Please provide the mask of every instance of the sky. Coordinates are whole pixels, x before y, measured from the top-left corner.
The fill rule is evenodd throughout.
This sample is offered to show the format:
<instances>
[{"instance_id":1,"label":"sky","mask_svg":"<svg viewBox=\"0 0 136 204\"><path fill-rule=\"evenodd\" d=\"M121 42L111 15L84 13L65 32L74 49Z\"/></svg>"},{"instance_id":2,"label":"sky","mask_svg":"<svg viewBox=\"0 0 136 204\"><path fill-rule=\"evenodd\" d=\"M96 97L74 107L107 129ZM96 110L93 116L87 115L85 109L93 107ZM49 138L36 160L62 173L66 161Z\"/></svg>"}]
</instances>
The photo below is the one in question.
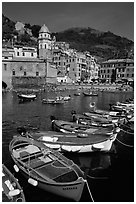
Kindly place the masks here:
<instances>
[{"instance_id":1,"label":"sky","mask_svg":"<svg viewBox=\"0 0 136 204\"><path fill-rule=\"evenodd\" d=\"M65 30L72 27L90 27L97 30L104 31L110 31L117 35L127 38L134 41L134 2L81 2L77 2L2 2L2 12L5 16L9 18L15 22L19 21L25 23L29 23L32 25L41 25L45 24L51 32L57 32Z\"/></svg>"}]
</instances>

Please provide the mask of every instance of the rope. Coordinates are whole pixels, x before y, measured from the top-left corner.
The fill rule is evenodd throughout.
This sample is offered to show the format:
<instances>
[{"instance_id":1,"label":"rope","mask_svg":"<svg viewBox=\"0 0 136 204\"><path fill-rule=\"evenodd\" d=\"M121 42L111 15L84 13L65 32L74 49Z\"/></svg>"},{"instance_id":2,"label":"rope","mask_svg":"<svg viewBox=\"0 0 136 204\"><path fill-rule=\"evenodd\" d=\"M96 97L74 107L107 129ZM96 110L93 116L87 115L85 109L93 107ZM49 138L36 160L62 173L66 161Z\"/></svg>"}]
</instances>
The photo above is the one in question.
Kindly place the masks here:
<instances>
[{"instance_id":1,"label":"rope","mask_svg":"<svg viewBox=\"0 0 136 204\"><path fill-rule=\"evenodd\" d=\"M129 147L133 148L135 146L129 145L128 145L122 142L116 138L117 141L123 145Z\"/></svg>"},{"instance_id":2,"label":"rope","mask_svg":"<svg viewBox=\"0 0 136 204\"><path fill-rule=\"evenodd\" d=\"M133 130L128 126L119 122L119 125L120 123L122 127L123 126L131 130Z\"/></svg>"},{"instance_id":3,"label":"rope","mask_svg":"<svg viewBox=\"0 0 136 204\"><path fill-rule=\"evenodd\" d=\"M88 191L90 196L92 200L93 203L94 201L94 200L92 196L92 194L89 187L87 180L84 180L87 186Z\"/></svg>"},{"instance_id":4,"label":"rope","mask_svg":"<svg viewBox=\"0 0 136 204\"><path fill-rule=\"evenodd\" d=\"M129 134L134 135L134 133L129 132L122 129L119 129L125 133Z\"/></svg>"},{"instance_id":5,"label":"rope","mask_svg":"<svg viewBox=\"0 0 136 204\"><path fill-rule=\"evenodd\" d=\"M108 179L108 177L94 177L87 175L89 178L94 179Z\"/></svg>"}]
</instances>

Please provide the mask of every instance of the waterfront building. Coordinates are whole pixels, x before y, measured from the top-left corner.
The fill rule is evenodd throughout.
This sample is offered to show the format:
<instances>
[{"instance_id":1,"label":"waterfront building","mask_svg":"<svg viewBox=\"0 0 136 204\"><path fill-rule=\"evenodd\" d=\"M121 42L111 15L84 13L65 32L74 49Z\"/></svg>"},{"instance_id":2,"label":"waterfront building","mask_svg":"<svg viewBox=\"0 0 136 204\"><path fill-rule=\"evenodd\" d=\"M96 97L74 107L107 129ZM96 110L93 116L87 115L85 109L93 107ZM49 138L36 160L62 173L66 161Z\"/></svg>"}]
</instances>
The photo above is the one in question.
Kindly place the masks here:
<instances>
[{"instance_id":1,"label":"waterfront building","mask_svg":"<svg viewBox=\"0 0 136 204\"><path fill-rule=\"evenodd\" d=\"M112 78L114 74L114 79L115 81L120 80L120 81L123 80L129 80L127 81L131 80L129 79L134 80L134 61L131 59L112 59L101 63L100 70L100 80L106 79L105 80L110 83L112 82Z\"/></svg>"},{"instance_id":2,"label":"waterfront building","mask_svg":"<svg viewBox=\"0 0 136 204\"><path fill-rule=\"evenodd\" d=\"M42 87L46 85L46 83L57 83L57 72L56 67L52 62L50 58L51 43L50 38L50 34L48 28L44 25L43 25L39 33L39 56L37 56L37 49L32 47L15 46L11 47L4 47L2 50L2 81L7 84L8 89L9 88L21 86L22 87L27 87L42 86Z\"/></svg>"},{"instance_id":3,"label":"waterfront building","mask_svg":"<svg viewBox=\"0 0 136 204\"><path fill-rule=\"evenodd\" d=\"M40 85L44 85L47 83L53 83L62 82L62 81L67 83L87 80L89 82L93 79L98 79L98 67L96 62L94 58L87 51L86 53L78 52L75 50L69 48L69 44L65 42L57 42L55 37L51 38L51 34L48 28L44 24L41 28L39 32L38 43L38 49L33 47L17 46L17 45L9 47L4 47L2 50L2 80L10 87L18 85L23 84L27 85L28 81L30 86L35 84L39 86ZM20 30L20 25L17 24Z\"/></svg>"}]
</instances>

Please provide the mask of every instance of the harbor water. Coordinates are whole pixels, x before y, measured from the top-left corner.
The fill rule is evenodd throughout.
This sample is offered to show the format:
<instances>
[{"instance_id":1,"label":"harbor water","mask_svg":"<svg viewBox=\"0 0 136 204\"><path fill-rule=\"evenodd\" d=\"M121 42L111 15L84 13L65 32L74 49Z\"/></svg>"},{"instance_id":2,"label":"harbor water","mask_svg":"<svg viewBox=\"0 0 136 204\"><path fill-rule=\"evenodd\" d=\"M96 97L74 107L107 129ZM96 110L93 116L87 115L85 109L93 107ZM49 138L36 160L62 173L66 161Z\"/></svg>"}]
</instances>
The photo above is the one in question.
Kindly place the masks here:
<instances>
[{"instance_id":1,"label":"harbor water","mask_svg":"<svg viewBox=\"0 0 136 204\"><path fill-rule=\"evenodd\" d=\"M122 102L129 98L133 98L134 96L133 92L99 92L97 96L84 96L81 92L80 96L74 96L75 90L66 90L55 93L56 92L52 92L37 91L37 100L20 104L16 92L8 92L2 94L2 161L18 179L20 184L23 188L25 196L27 202L70 202L71 200L55 195L32 186L26 180L20 173L15 173L13 166L14 165L9 153L9 143L14 135L17 134L16 128L23 125L28 130L34 131L37 130L51 130L51 123L50 116L52 115L59 119L71 121L72 119L71 111L74 110L78 113L89 112L89 103L95 102L98 109L109 110L109 105L118 101ZM112 150L108 153L104 153L98 152L81 154L72 153L63 154L67 157L72 160L85 172L91 193L95 202L134 202L134 149L133 147L134 135L121 132L118 136L112 147ZM43 104L41 100L44 98L52 98L59 95L64 96L71 95L71 99L63 104L58 104L54 105L50 104ZM85 186L80 202L90 202L91 199L87 187Z\"/></svg>"}]
</instances>

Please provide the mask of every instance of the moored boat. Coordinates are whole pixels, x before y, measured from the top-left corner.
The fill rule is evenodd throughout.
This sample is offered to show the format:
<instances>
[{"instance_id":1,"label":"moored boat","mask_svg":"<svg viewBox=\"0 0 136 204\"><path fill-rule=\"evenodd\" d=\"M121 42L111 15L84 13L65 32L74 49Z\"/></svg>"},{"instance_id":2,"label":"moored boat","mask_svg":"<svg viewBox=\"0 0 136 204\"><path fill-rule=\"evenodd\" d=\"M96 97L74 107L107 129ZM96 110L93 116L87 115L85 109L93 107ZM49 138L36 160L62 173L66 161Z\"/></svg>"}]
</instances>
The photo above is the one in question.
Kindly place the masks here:
<instances>
[{"instance_id":1,"label":"moored boat","mask_svg":"<svg viewBox=\"0 0 136 204\"><path fill-rule=\"evenodd\" d=\"M62 155L58 152L46 146L40 142L29 137L14 136L12 140L9 145L9 150L12 158L15 163L14 168L16 172L21 172L28 180L31 185L36 186L46 191L77 201L79 201L86 181L84 178L84 174L78 166L72 161L68 159Z\"/></svg>"},{"instance_id":2,"label":"moored boat","mask_svg":"<svg viewBox=\"0 0 136 204\"><path fill-rule=\"evenodd\" d=\"M105 127L92 127L92 125L80 124L78 124L74 122L72 122L60 120L55 119L55 117L53 116L51 116L52 126L53 130L58 131L65 133L82 133L86 132L84 133L99 134L112 134L114 129L114 127L113 126Z\"/></svg>"},{"instance_id":3,"label":"moored boat","mask_svg":"<svg viewBox=\"0 0 136 204\"><path fill-rule=\"evenodd\" d=\"M36 97L36 94L19 94L17 95L19 99L24 100L32 100L36 99L37 95Z\"/></svg>"},{"instance_id":4,"label":"moored boat","mask_svg":"<svg viewBox=\"0 0 136 204\"><path fill-rule=\"evenodd\" d=\"M45 145L49 147L57 150L61 152L69 152L80 153L93 152L100 151L107 152L111 150L112 145L116 138L119 130L118 128L118 132L116 129L110 136L108 135L97 134L93 135L88 133L72 134L67 134L55 132L54 131L38 132L33 134L34 137L39 137L39 140L43 142Z\"/></svg>"},{"instance_id":5,"label":"moored boat","mask_svg":"<svg viewBox=\"0 0 136 204\"><path fill-rule=\"evenodd\" d=\"M83 92L84 96L98 96L98 93L96 92L88 91L90 92L85 91Z\"/></svg>"},{"instance_id":6,"label":"moored boat","mask_svg":"<svg viewBox=\"0 0 136 204\"><path fill-rule=\"evenodd\" d=\"M106 123L100 121L96 121L92 118L94 117L90 117L83 114L78 114L74 111L70 112L72 113L72 118L73 122L75 122L79 124L90 125L90 126L101 127L107 127L115 125L111 122L113 121L110 121L108 124L106 120Z\"/></svg>"},{"instance_id":7,"label":"moored boat","mask_svg":"<svg viewBox=\"0 0 136 204\"><path fill-rule=\"evenodd\" d=\"M10 171L3 163L2 166L2 198L3 202L25 202L25 197L22 189L18 181Z\"/></svg>"},{"instance_id":8,"label":"moored boat","mask_svg":"<svg viewBox=\"0 0 136 204\"><path fill-rule=\"evenodd\" d=\"M45 104L54 104L52 105L59 104L63 104L64 102L64 100L62 99L42 99L42 103Z\"/></svg>"}]
</instances>

